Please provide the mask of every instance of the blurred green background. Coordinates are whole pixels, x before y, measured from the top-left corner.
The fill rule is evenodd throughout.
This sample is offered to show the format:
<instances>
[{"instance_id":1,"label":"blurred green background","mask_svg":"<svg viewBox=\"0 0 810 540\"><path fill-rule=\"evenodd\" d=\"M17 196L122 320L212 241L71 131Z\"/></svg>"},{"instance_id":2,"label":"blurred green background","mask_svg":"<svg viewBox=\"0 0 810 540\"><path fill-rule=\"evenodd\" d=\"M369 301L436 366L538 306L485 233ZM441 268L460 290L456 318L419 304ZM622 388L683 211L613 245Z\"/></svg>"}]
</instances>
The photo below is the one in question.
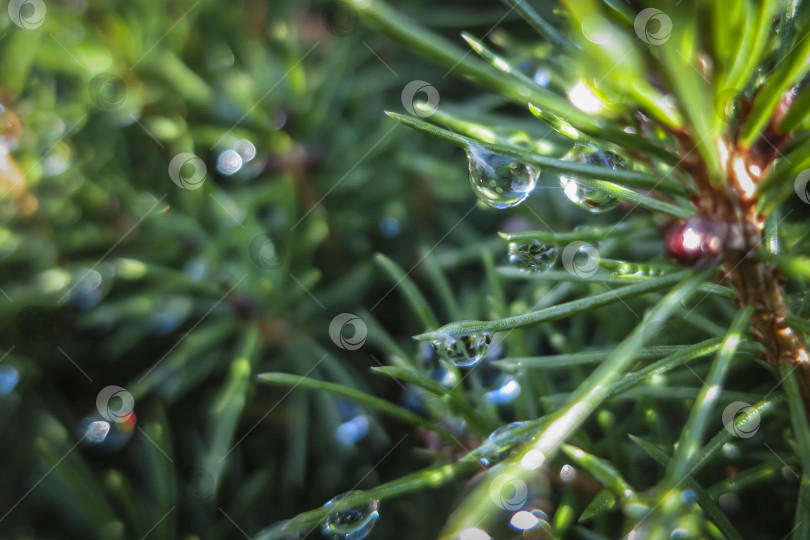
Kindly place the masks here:
<instances>
[{"instance_id":1,"label":"blurred green background","mask_svg":"<svg viewBox=\"0 0 810 540\"><path fill-rule=\"evenodd\" d=\"M475 207L462 152L415 135L384 116L384 109L402 110L401 89L412 80L432 81L444 99L462 99L467 85L366 28L337 2L255 1L28 1L12 1L0 14L0 129L0 261L3 358L0 364L0 538L240 538L322 503L343 490L372 486L431 463L416 450L427 445L409 426L380 419L333 395L255 386L251 373L282 371L340 382L398 403L408 397L396 381L367 374L393 350L421 362L419 347L409 337L423 329L372 257L376 251L393 258L423 284L440 268L452 273L462 310L474 314L487 300L477 289L481 276L481 231L494 231L504 217ZM399 500L375 529L375 538L433 537L453 505L457 491L438 490ZM471 2L408 2L397 6L456 40L461 29L488 28L507 11L497 4L470 9ZM102 442L87 441L88 423L100 421L99 392L114 384L134 397L134 416L113 425ZM361 313L369 328L369 341L361 351L340 350L328 337L329 322L341 312ZM503 105L496 97L476 104L489 109ZM492 235L485 245L503 247Z\"/></svg>"},{"instance_id":2,"label":"blurred green background","mask_svg":"<svg viewBox=\"0 0 810 540\"><path fill-rule=\"evenodd\" d=\"M503 213L482 207L470 188L464 152L400 125L384 115L385 110L415 114L402 92L414 80L435 87L443 108L431 120L440 124L467 117L466 134L516 145L537 141L544 155L561 158L572 144L502 96L488 94L363 25L337 1L89 0L9 0L0 11L0 191L0 538L171 539L265 538L273 524L315 507L347 490L373 487L432 465L450 462L481 443L479 435L513 420L535 419L551 410L588 372L581 365L558 373L523 372L524 394L501 409L481 397L509 378L487 362L464 382L464 401L486 420L470 431L431 407L413 388L369 369L390 363L452 378L412 336L456 319L499 319L602 290L588 280L561 283L494 271L506 259L506 244L495 231L559 230L624 221L598 248L605 257L661 262L661 221L640 210L611 216L591 215L567 202L557 178L545 172L527 204ZM494 43L529 79L561 96L577 83L579 66L538 39L527 24L498 1L391 1L391 5L462 47L462 29ZM655 480L658 467L624 435L652 431L657 444L673 445L691 408L690 394L707 364L659 379L673 386L644 388L650 393L601 410L582 446L622 467L630 484L646 490ZM649 303L637 298L510 336L509 356L572 352L618 344L635 326ZM371 538L434 539L454 508L481 478L475 477L383 502ZM258 384L256 373L283 372L341 384L441 420L458 438L455 449L429 433L326 392ZM781 535L789 529L794 509L787 501L796 490L789 465L769 447L744 454L748 466L768 459L772 485L752 488L734 516L744 527L760 521ZM734 303L713 297L683 321L660 325L644 345L672 345L725 335L725 322L735 315ZM542 491L569 526L600 486L583 473L576 487ZM714 483L733 477L742 465L725 444L722 465L706 470ZM752 360L735 383L757 382L770 395L774 382ZM764 425L778 450L788 447L784 422ZM622 516L618 509L598 524L618 530ZM414 309L418 289L436 311ZM361 344L353 326L342 313L362 322ZM803 315L806 293L793 302ZM655 417L658 393L668 399Z\"/></svg>"}]
</instances>

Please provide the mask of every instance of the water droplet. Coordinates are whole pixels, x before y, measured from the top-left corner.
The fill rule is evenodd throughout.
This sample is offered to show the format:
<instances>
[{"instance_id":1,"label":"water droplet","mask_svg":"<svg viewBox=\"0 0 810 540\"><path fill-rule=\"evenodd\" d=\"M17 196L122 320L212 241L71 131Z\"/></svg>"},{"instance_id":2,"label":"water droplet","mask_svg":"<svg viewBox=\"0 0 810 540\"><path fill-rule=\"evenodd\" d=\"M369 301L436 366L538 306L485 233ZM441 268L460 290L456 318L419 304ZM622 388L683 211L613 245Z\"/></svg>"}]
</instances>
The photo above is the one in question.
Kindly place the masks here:
<instances>
[{"instance_id":1,"label":"water droplet","mask_svg":"<svg viewBox=\"0 0 810 540\"><path fill-rule=\"evenodd\" d=\"M278 110L273 117L272 121L271 130L279 130L285 126L287 122L288 118L287 113L283 110Z\"/></svg>"},{"instance_id":2,"label":"water droplet","mask_svg":"<svg viewBox=\"0 0 810 540\"><path fill-rule=\"evenodd\" d=\"M738 446L734 444L730 443L725 443L722 447L722 451L725 456L730 459L737 459L740 455L740 450Z\"/></svg>"},{"instance_id":3,"label":"water droplet","mask_svg":"<svg viewBox=\"0 0 810 540\"><path fill-rule=\"evenodd\" d=\"M510 524L514 529L522 531L528 531L542 528L550 530L547 514L541 510L537 509L529 510L521 510L512 515L510 520Z\"/></svg>"},{"instance_id":4,"label":"water droplet","mask_svg":"<svg viewBox=\"0 0 810 540\"><path fill-rule=\"evenodd\" d=\"M440 356L447 361L459 367L469 367L475 365L482 359L486 352L491 341L491 335L487 333L481 333L462 336L457 338L449 335L445 335L431 342Z\"/></svg>"},{"instance_id":5,"label":"water droplet","mask_svg":"<svg viewBox=\"0 0 810 540\"><path fill-rule=\"evenodd\" d=\"M431 343L425 342L420 342L419 347L419 352L423 368L428 372L431 379L448 388L454 386L456 382L456 376L454 372L449 369L445 364L439 361L436 349Z\"/></svg>"},{"instance_id":6,"label":"water droplet","mask_svg":"<svg viewBox=\"0 0 810 540\"><path fill-rule=\"evenodd\" d=\"M500 427L495 430L488 436L486 441L481 445L480 450L486 455L479 460L483 465L488 467L504 459L510 453L510 449L513 445L521 440L519 430L527 423L520 421L507 424Z\"/></svg>"},{"instance_id":7,"label":"water droplet","mask_svg":"<svg viewBox=\"0 0 810 540\"><path fill-rule=\"evenodd\" d=\"M346 446L351 446L361 440L368 434L370 425L369 418L365 415L364 410L352 401L344 398L338 398L336 401L336 406L339 418L342 422L336 429L335 434L335 438L339 444Z\"/></svg>"},{"instance_id":8,"label":"water droplet","mask_svg":"<svg viewBox=\"0 0 810 540\"><path fill-rule=\"evenodd\" d=\"M217 170L223 174L228 175L234 174L241 169L243 162L242 156L234 150L230 149L222 152L217 161Z\"/></svg>"},{"instance_id":9,"label":"water droplet","mask_svg":"<svg viewBox=\"0 0 810 540\"><path fill-rule=\"evenodd\" d=\"M90 423L85 431L84 438L87 441L93 443L100 443L105 440L110 430L110 423L106 421L94 421Z\"/></svg>"},{"instance_id":10,"label":"water droplet","mask_svg":"<svg viewBox=\"0 0 810 540\"><path fill-rule=\"evenodd\" d=\"M618 206L621 201L597 189L586 186L572 176L560 176L560 183L567 198L576 205L592 213L598 213L610 210ZM590 165L600 166L615 170L626 168L626 162L622 157L612 151L600 151L578 145L565 156L564 160Z\"/></svg>"},{"instance_id":11,"label":"water droplet","mask_svg":"<svg viewBox=\"0 0 810 540\"><path fill-rule=\"evenodd\" d=\"M459 532L458 540L492 540L492 537L486 532L480 529L476 528L466 528Z\"/></svg>"},{"instance_id":12,"label":"water droplet","mask_svg":"<svg viewBox=\"0 0 810 540\"><path fill-rule=\"evenodd\" d=\"M551 73L547 68L541 67L535 73L533 79L535 83L542 87L547 87L550 82L551 78Z\"/></svg>"},{"instance_id":13,"label":"water droplet","mask_svg":"<svg viewBox=\"0 0 810 540\"><path fill-rule=\"evenodd\" d=\"M353 507L334 511L328 514L324 522L322 530L324 535L341 540L362 540L366 538L379 516L378 509L379 501L375 500ZM347 496L362 493L359 491L351 491L339 495L333 498L325 504L324 508L328 509Z\"/></svg>"},{"instance_id":14,"label":"water droplet","mask_svg":"<svg viewBox=\"0 0 810 540\"><path fill-rule=\"evenodd\" d=\"M574 467L568 464L564 464L561 468L559 476L562 481L567 483L571 482L575 479L576 475L576 471Z\"/></svg>"},{"instance_id":15,"label":"water droplet","mask_svg":"<svg viewBox=\"0 0 810 540\"><path fill-rule=\"evenodd\" d=\"M548 270L553 266L557 259L558 251L555 246L544 244L538 241L529 241L527 242L510 242L508 250L510 263L514 264L522 270L529 272L543 272Z\"/></svg>"},{"instance_id":16,"label":"water droplet","mask_svg":"<svg viewBox=\"0 0 810 540\"><path fill-rule=\"evenodd\" d=\"M243 163L246 163L252 160L256 155L256 149L252 142L246 139L242 139L233 144L233 150L238 153L241 158Z\"/></svg>"},{"instance_id":17,"label":"water droplet","mask_svg":"<svg viewBox=\"0 0 810 540\"><path fill-rule=\"evenodd\" d=\"M494 406L503 405L512 402L520 395L521 387L518 381L513 376L503 376L496 380L497 388L486 392L484 395L484 400Z\"/></svg>"},{"instance_id":18,"label":"water droplet","mask_svg":"<svg viewBox=\"0 0 810 540\"><path fill-rule=\"evenodd\" d=\"M523 202L531 193L535 186L540 172L514 158L492 152L478 145L470 145L467 149L467 154L469 161L470 180L474 191L481 201L488 205L498 209L504 209L516 206Z\"/></svg>"},{"instance_id":19,"label":"water droplet","mask_svg":"<svg viewBox=\"0 0 810 540\"><path fill-rule=\"evenodd\" d=\"M516 421L504 425L496 429L488 436L488 440L504 440L514 436L521 427L526 425L526 422L520 421ZM514 442L518 439L515 439L509 442Z\"/></svg>"},{"instance_id":20,"label":"water droplet","mask_svg":"<svg viewBox=\"0 0 810 540\"><path fill-rule=\"evenodd\" d=\"M100 453L111 454L121 449L132 437L135 429L136 417L134 413L130 413L124 422L109 422L97 416L83 418L78 424L77 433L88 447Z\"/></svg>"},{"instance_id":21,"label":"water droplet","mask_svg":"<svg viewBox=\"0 0 810 540\"><path fill-rule=\"evenodd\" d=\"M3 397L9 394L15 388L19 381L19 372L15 367L6 365L7 366L0 366L0 397Z\"/></svg>"},{"instance_id":22,"label":"water droplet","mask_svg":"<svg viewBox=\"0 0 810 540\"><path fill-rule=\"evenodd\" d=\"M346 422L343 423L336 428L335 438L339 444L346 446L351 446L363 439L368 433L370 424L367 416L363 415L359 415Z\"/></svg>"}]
</instances>

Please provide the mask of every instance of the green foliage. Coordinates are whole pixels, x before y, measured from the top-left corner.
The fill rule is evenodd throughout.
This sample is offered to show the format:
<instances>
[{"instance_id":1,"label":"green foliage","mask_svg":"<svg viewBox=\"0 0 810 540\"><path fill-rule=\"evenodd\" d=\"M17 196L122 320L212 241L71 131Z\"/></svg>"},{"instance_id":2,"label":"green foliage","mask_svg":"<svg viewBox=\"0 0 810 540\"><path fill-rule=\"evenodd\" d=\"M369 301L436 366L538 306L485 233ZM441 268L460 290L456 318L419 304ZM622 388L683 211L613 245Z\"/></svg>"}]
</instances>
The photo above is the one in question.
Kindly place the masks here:
<instances>
[{"instance_id":1,"label":"green foliage","mask_svg":"<svg viewBox=\"0 0 810 540\"><path fill-rule=\"evenodd\" d=\"M374 526L368 538L777 538L810 535L810 373L803 337L810 332L806 285L810 272L810 238L803 218L810 203L808 76L810 5L794 0L653 3L606 0L404 3L397 9L379 0L241 2L185 1L158 8L144 0L108 3L50 2L45 10L14 0L0 23L2 128L0 143L0 261L4 346L0 372L0 456L9 466L0 481L0 536L12 538L299 538L320 536L324 523L352 521L360 507ZM460 148L492 159L492 177L469 180ZM500 213L474 199L483 189L526 196ZM520 246L535 247L536 260L514 256Z\"/></svg>"}]
</instances>

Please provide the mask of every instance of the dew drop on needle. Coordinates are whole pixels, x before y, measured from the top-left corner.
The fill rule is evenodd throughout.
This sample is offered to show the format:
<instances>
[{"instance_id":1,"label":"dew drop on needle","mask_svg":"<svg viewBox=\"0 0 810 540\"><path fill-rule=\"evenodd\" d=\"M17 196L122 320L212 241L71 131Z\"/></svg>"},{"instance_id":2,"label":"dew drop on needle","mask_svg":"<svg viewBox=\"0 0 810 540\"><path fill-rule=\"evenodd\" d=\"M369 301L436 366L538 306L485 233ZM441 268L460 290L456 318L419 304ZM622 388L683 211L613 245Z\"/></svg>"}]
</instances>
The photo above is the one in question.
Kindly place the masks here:
<instances>
[{"instance_id":1,"label":"dew drop on needle","mask_svg":"<svg viewBox=\"0 0 810 540\"><path fill-rule=\"evenodd\" d=\"M535 187L539 175L538 171L515 158L490 151L479 145L470 145L467 149L470 180L473 190L480 200L489 206L499 209L511 208L518 205L527 199Z\"/></svg>"}]
</instances>

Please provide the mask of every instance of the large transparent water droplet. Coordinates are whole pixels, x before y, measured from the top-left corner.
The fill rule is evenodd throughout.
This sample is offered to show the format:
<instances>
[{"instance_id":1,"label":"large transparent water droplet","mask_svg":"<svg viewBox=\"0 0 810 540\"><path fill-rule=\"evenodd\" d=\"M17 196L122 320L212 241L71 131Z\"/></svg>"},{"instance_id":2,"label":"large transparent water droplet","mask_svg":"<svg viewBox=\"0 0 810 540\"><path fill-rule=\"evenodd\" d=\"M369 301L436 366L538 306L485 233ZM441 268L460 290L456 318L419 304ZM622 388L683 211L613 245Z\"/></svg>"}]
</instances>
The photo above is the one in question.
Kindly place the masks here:
<instances>
[{"instance_id":1,"label":"large transparent water droplet","mask_svg":"<svg viewBox=\"0 0 810 540\"><path fill-rule=\"evenodd\" d=\"M536 240L534 241L510 242L508 250L510 263L515 265L522 270L529 272L543 272L548 270L553 266L557 259L558 253L556 246L544 244Z\"/></svg>"},{"instance_id":2,"label":"large transparent water droplet","mask_svg":"<svg viewBox=\"0 0 810 540\"><path fill-rule=\"evenodd\" d=\"M517 206L527 198L535 187L539 172L533 168L519 161L515 158L492 152L479 145L470 145L467 149L469 164L470 180L474 191L480 200L486 204L498 209L503 209Z\"/></svg>"},{"instance_id":3,"label":"large transparent water droplet","mask_svg":"<svg viewBox=\"0 0 810 540\"><path fill-rule=\"evenodd\" d=\"M576 205L592 213L601 213L617 207L621 201L599 190L584 185L574 177L562 175L559 180L567 198ZM579 146L573 149L565 156L564 160L590 165L605 167L613 170L626 168L626 162L622 157L612 151L601 151Z\"/></svg>"},{"instance_id":4,"label":"large transparent water droplet","mask_svg":"<svg viewBox=\"0 0 810 540\"><path fill-rule=\"evenodd\" d=\"M379 516L378 511L379 501L374 500L355 507L335 511L328 514L324 522L322 531L325 536L341 540L362 540L367 537L374 524ZM325 504L324 508L328 509L347 496L361 493L357 491L349 491L333 498Z\"/></svg>"},{"instance_id":5,"label":"large transparent water droplet","mask_svg":"<svg viewBox=\"0 0 810 540\"><path fill-rule=\"evenodd\" d=\"M487 438L481 448L485 456L478 460L485 466L490 466L504 459L509 453L511 447L521 439L519 431L527 423L520 421L507 424L500 427L493 431Z\"/></svg>"},{"instance_id":6,"label":"large transparent water droplet","mask_svg":"<svg viewBox=\"0 0 810 540\"><path fill-rule=\"evenodd\" d=\"M446 335L432 341L433 345L440 356L447 361L459 367L469 367L478 363L484 356L491 342L491 335L487 333L481 333L479 334L473 334L457 337Z\"/></svg>"}]
</instances>

